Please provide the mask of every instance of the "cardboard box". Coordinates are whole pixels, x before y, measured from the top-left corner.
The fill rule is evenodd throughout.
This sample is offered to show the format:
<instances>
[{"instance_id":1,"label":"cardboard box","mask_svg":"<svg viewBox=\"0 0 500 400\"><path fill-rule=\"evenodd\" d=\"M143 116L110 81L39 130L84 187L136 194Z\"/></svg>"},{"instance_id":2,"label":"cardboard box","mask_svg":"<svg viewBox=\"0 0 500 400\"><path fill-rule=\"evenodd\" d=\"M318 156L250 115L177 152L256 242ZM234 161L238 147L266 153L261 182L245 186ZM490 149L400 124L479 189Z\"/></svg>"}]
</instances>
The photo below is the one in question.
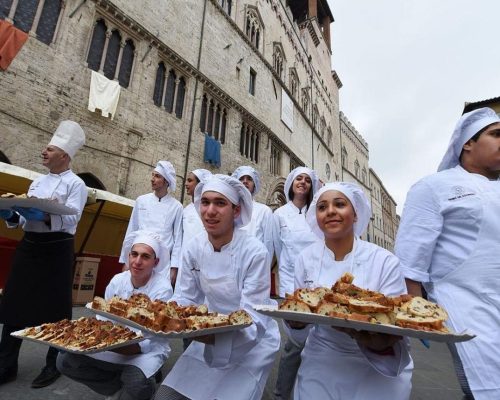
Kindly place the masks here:
<instances>
[{"instance_id":1,"label":"cardboard box","mask_svg":"<svg viewBox=\"0 0 500 400\"><path fill-rule=\"evenodd\" d=\"M93 300L98 269L100 261L100 258L84 257L77 257L76 261L72 295L73 304L78 305L85 304Z\"/></svg>"}]
</instances>

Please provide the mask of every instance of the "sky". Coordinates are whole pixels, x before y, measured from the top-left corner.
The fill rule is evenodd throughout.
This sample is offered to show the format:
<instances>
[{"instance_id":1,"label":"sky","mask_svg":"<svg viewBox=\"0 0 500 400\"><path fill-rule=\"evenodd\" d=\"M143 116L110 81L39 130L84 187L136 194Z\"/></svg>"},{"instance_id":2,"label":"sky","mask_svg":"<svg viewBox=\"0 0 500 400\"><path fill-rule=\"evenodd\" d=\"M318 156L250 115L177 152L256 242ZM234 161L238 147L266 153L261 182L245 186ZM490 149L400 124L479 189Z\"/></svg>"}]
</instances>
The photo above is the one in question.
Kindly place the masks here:
<instances>
[{"instance_id":1,"label":"sky","mask_svg":"<svg viewBox=\"0 0 500 400\"><path fill-rule=\"evenodd\" d=\"M369 163L397 204L397 213L401 214L407 192L413 183L425 176L434 173L446 149L454 127L463 110L465 102L474 102L500 96L500 0L328 0L335 22L331 25L332 43L332 67L337 73L344 86L339 91L340 109L369 144Z\"/></svg>"}]
</instances>

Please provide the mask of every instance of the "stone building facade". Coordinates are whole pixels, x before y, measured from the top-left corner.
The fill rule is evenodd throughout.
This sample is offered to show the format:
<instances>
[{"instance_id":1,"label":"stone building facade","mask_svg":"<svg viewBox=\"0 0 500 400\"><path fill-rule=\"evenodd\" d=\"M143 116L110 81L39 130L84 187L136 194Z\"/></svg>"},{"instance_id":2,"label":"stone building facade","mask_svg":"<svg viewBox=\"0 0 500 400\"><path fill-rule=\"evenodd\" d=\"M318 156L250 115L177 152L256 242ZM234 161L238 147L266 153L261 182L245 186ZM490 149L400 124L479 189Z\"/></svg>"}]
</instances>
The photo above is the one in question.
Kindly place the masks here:
<instances>
[{"instance_id":1,"label":"stone building facade","mask_svg":"<svg viewBox=\"0 0 500 400\"><path fill-rule=\"evenodd\" d=\"M159 159L169 159L176 168L179 188L189 170L202 167L217 173L230 173L240 165L251 165L261 172L263 185L257 199L275 207L284 203L283 184L289 171L299 165L313 167L324 182L340 179L360 182L367 192L373 192L368 163L368 145L339 110L339 89L343 85L331 65L332 54L330 28L333 16L326 0L87 0L0 0L0 16L29 34L29 38L8 69L0 72L0 160L44 173L38 155L61 120L72 119L80 123L86 132L87 142L73 162L73 168L89 185L131 198L149 191L149 173ZM120 83L120 99L113 119L87 109L92 70ZM220 141L221 165L217 167L203 162L206 134ZM185 202L182 187L174 195Z\"/></svg>"},{"instance_id":2,"label":"stone building facade","mask_svg":"<svg viewBox=\"0 0 500 400\"><path fill-rule=\"evenodd\" d=\"M231 173L238 165L249 164L259 170L263 177L263 189L259 195L261 201L276 205L284 201L282 190L284 179L290 170L300 164L316 168L324 182L341 172L335 153L339 147L339 118L338 91L341 82L331 68L330 27L333 17L325 0L282 1L278 0L187 0L165 1L97 0L84 2L77 0L27 2L1 1L0 17L29 32L30 37L7 71L0 72L0 99L1 153L13 164L43 172L37 156L61 119L77 120L86 131L87 144L74 160L73 169L95 185L121 195L132 198L149 190L149 174L158 159L168 159L175 165L180 186L187 171L205 166L217 173ZM91 73L93 69L119 82L121 87L119 103L113 120L87 110ZM221 142L221 167L214 167L204 163L205 131ZM181 190L177 190L176 197L182 198Z\"/></svg>"},{"instance_id":3,"label":"stone building facade","mask_svg":"<svg viewBox=\"0 0 500 400\"><path fill-rule=\"evenodd\" d=\"M340 112L340 139L341 147L340 151L342 170L341 180L348 182L354 182L360 185L371 202L372 212L372 217L368 227L367 231L362 238L392 251L394 246L395 235L398 225L396 210L396 203L384 186L382 182L373 169L369 167L369 151L368 144L344 114Z\"/></svg>"}]
</instances>

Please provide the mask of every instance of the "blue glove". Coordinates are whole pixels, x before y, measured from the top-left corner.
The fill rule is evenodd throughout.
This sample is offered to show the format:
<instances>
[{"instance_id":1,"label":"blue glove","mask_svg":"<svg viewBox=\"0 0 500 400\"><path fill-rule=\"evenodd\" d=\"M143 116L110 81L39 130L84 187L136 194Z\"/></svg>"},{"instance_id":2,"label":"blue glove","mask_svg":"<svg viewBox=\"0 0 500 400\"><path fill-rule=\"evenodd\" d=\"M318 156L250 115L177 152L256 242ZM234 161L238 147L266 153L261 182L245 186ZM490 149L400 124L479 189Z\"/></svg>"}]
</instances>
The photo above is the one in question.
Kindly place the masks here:
<instances>
[{"instance_id":1,"label":"blue glove","mask_svg":"<svg viewBox=\"0 0 500 400\"><path fill-rule=\"evenodd\" d=\"M27 220L44 221L45 217L45 213L37 208L14 207L12 208L16 211Z\"/></svg>"},{"instance_id":2,"label":"blue glove","mask_svg":"<svg viewBox=\"0 0 500 400\"><path fill-rule=\"evenodd\" d=\"M0 218L6 220L11 219L14 214L11 210L7 209L1 209L0 212Z\"/></svg>"}]
</instances>

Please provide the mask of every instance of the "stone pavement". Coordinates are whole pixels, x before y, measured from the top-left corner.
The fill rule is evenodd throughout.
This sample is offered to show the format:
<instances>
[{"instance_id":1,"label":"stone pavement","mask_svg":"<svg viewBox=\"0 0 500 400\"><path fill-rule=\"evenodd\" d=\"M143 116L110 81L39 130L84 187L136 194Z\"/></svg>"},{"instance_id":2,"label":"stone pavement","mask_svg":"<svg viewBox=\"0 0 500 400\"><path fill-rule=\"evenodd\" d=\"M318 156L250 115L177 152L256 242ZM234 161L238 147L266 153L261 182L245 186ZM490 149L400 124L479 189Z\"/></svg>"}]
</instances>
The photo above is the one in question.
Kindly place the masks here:
<instances>
[{"instance_id":1,"label":"stone pavement","mask_svg":"<svg viewBox=\"0 0 500 400\"><path fill-rule=\"evenodd\" d=\"M19 362L19 371L17 380L8 384L0 386L0 399L31 400L56 400L60 399L83 400L103 400L104 396L98 395L86 387L62 376L51 386L40 389L30 389L30 383L37 375L44 364L44 359L47 347L27 341L22 346ZM412 340L412 354L415 364L415 368L413 376L413 388L411 400L462 400L462 395L453 370L451 359L447 347L443 344L432 342L430 349L426 349L420 342ZM163 368L164 374L170 369L182 350L182 341L176 340L171 342L172 352L171 356ZM277 359L268 381L264 395L262 400L272 400L272 390L277 374L278 363ZM90 314L86 309L79 307L74 307L74 318Z\"/></svg>"}]
</instances>

